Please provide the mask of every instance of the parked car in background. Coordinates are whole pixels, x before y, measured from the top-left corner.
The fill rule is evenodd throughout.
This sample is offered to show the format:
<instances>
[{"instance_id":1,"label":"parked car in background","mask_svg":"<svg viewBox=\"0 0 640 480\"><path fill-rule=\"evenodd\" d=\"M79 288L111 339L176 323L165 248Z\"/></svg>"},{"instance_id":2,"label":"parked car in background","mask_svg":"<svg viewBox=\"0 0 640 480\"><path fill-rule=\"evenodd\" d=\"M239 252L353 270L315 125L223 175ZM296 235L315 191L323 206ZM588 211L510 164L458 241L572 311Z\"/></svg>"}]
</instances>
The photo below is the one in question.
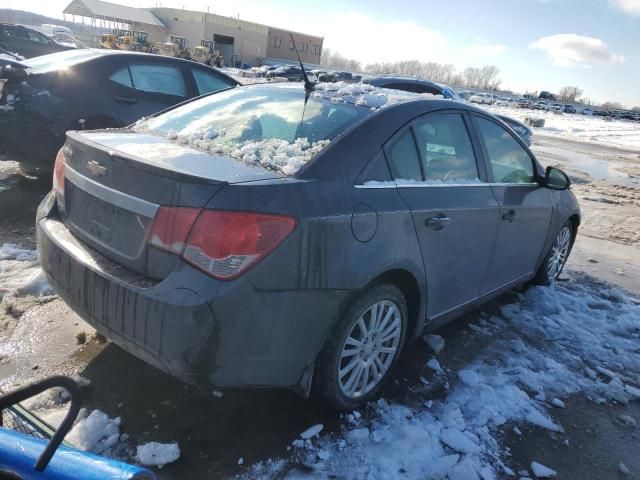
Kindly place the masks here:
<instances>
[{"instance_id":1,"label":"parked car in background","mask_svg":"<svg viewBox=\"0 0 640 480\"><path fill-rule=\"evenodd\" d=\"M593 115L593 110L589 108L583 108L579 110L578 113L589 116Z\"/></svg>"},{"instance_id":2,"label":"parked car in background","mask_svg":"<svg viewBox=\"0 0 640 480\"><path fill-rule=\"evenodd\" d=\"M242 87L196 99L122 130L70 132L56 160L52 192L41 202L36 219L39 261L50 283L66 303L95 328L126 351L186 382L230 386L272 386L294 388L305 396L312 392L339 410L352 410L375 398L409 342L491 298L528 281L553 284L565 264L580 223L580 213L567 176L553 166L543 170L530 150L496 116L468 104L407 93L372 88L377 103L358 93L343 96L328 88L309 93L301 85L265 84Z\"/></svg>"},{"instance_id":3,"label":"parked car in background","mask_svg":"<svg viewBox=\"0 0 640 480\"><path fill-rule=\"evenodd\" d=\"M334 83L339 81L339 77L334 72L318 71L320 72L315 74L319 82L325 82Z\"/></svg>"},{"instance_id":4,"label":"parked car in background","mask_svg":"<svg viewBox=\"0 0 640 480\"><path fill-rule=\"evenodd\" d=\"M363 78L362 83L384 88L393 89L415 93L425 94L440 95L444 98L462 102L467 102L457 92L450 87L442 85L426 80L413 77L379 76L372 77ZM503 121L509 125L520 136L527 146L531 145L532 131L524 124L510 117L502 115L496 115Z\"/></svg>"},{"instance_id":5,"label":"parked car in background","mask_svg":"<svg viewBox=\"0 0 640 480\"><path fill-rule=\"evenodd\" d=\"M576 113L576 109L573 105L569 104L565 104L567 105L564 105L563 110L565 113Z\"/></svg>"},{"instance_id":6,"label":"parked car in background","mask_svg":"<svg viewBox=\"0 0 640 480\"><path fill-rule=\"evenodd\" d=\"M484 93L475 93L469 97L469 101L472 103L482 104L486 104L490 105L494 103L494 98L492 95Z\"/></svg>"},{"instance_id":7,"label":"parked car in background","mask_svg":"<svg viewBox=\"0 0 640 480\"><path fill-rule=\"evenodd\" d=\"M550 105L548 102L543 101L539 101L535 103L534 103L532 107L537 110L549 111Z\"/></svg>"},{"instance_id":8,"label":"parked car in background","mask_svg":"<svg viewBox=\"0 0 640 480\"><path fill-rule=\"evenodd\" d=\"M0 48L4 49L12 53L16 53L25 58L30 58L77 48L75 46L59 43L41 32L19 25L8 24L0 23Z\"/></svg>"},{"instance_id":9,"label":"parked car in background","mask_svg":"<svg viewBox=\"0 0 640 480\"><path fill-rule=\"evenodd\" d=\"M265 77L269 79L276 77L285 78L291 82L300 82L304 80L303 70L298 66L290 65L292 66L284 66L271 70L266 73ZM307 75L310 81L313 82L317 81L317 79L311 71L306 71Z\"/></svg>"},{"instance_id":10,"label":"parked car in background","mask_svg":"<svg viewBox=\"0 0 640 480\"><path fill-rule=\"evenodd\" d=\"M6 80L0 101L0 138L6 151L23 162L23 168L30 170L36 167L51 170L57 150L64 144L66 130L123 127L139 119L196 96L236 86L238 82L220 71L204 65L175 58L134 52L100 49L79 49L61 52L24 61L10 69L3 69L0 76Z\"/></svg>"},{"instance_id":11,"label":"parked car in background","mask_svg":"<svg viewBox=\"0 0 640 480\"><path fill-rule=\"evenodd\" d=\"M493 104L497 106L506 106L508 107L515 106L516 102L514 99L506 98L496 98Z\"/></svg>"},{"instance_id":12,"label":"parked car in background","mask_svg":"<svg viewBox=\"0 0 640 480\"><path fill-rule=\"evenodd\" d=\"M564 105L558 103L554 103L550 105L549 106L549 111L559 112L563 112L565 107L564 106Z\"/></svg>"},{"instance_id":13,"label":"parked car in background","mask_svg":"<svg viewBox=\"0 0 640 480\"><path fill-rule=\"evenodd\" d=\"M531 103L528 99L522 98L520 98L516 100L515 106L519 108L530 108L531 104Z\"/></svg>"}]
</instances>

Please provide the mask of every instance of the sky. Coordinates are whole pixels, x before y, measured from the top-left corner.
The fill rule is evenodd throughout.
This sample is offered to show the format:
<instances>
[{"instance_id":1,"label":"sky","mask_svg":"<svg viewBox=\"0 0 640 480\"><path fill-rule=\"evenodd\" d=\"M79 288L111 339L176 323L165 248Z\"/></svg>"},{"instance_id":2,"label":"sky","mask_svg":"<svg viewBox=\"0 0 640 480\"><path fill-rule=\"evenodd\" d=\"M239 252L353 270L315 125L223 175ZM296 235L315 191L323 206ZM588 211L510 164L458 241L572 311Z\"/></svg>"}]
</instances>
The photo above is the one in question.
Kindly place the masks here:
<instances>
[{"instance_id":1,"label":"sky","mask_svg":"<svg viewBox=\"0 0 640 480\"><path fill-rule=\"evenodd\" d=\"M413 59L450 63L461 69L491 64L499 68L503 87L518 92L546 90L556 92L564 86L574 85L584 90L584 96L596 102L617 101L630 107L640 105L640 0L485 0L481 2L470 0L349 0L323 0L318 2L291 0L117 0L116 3L139 7L161 6L205 11L208 7L211 12L317 35L324 36L324 47L365 63ZM58 17L70 0L0 0L0 7L20 9Z\"/></svg>"}]
</instances>

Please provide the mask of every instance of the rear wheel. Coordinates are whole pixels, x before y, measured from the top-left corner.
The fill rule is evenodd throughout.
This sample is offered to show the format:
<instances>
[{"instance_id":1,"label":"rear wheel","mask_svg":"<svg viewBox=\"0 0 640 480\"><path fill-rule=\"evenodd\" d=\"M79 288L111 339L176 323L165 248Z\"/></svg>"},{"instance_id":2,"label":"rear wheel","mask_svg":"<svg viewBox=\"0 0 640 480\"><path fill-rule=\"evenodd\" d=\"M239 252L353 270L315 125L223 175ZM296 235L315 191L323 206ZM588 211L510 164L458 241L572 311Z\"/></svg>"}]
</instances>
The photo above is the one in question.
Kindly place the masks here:
<instances>
[{"instance_id":1,"label":"rear wheel","mask_svg":"<svg viewBox=\"0 0 640 480\"><path fill-rule=\"evenodd\" d=\"M571 249L573 233L570 221L567 221L560 229L555 238L550 250L541 266L536 277L536 283L544 285L551 285L557 280L568 258Z\"/></svg>"},{"instance_id":2,"label":"rear wheel","mask_svg":"<svg viewBox=\"0 0 640 480\"><path fill-rule=\"evenodd\" d=\"M380 391L390 372L396 364L404 345L408 326L406 301L401 291L392 284L378 284L366 290L347 311L328 340L319 357L315 381L316 393L328 403L339 410L350 410L358 407L375 397Z\"/></svg>"}]
</instances>

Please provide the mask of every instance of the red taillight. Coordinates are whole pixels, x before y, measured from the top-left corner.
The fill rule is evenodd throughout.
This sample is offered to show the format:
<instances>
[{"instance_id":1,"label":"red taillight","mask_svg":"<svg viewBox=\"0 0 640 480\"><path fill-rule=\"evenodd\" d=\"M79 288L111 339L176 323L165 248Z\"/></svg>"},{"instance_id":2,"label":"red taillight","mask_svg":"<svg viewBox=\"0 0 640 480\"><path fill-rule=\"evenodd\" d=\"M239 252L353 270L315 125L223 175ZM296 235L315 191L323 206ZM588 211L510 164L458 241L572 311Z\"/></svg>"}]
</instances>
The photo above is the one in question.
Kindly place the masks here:
<instances>
[{"instance_id":1,"label":"red taillight","mask_svg":"<svg viewBox=\"0 0 640 480\"><path fill-rule=\"evenodd\" d=\"M296 219L288 216L246 212L225 211L162 207L156 216L152 229L150 243L157 247L182 256L185 261L218 279L229 280L238 276L250 268L263 258L286 239L296 226Z\"/></svg>"},{"instance_id":2,"label":"red taillight","mask_svg":"<svg viewBox=\"0 0 640 480\"><path fill-rule=\"evenodd\" d=\"M187 237L196 219L200 213L202 209L192 208L183 208L161 207L156 214L152 227L149 242L156 247L176 254L181 255L184 249Z\"/></svg>"},{"instance_id":3,"label":"red taillight","mask_svg":"<svg viewBox=\"0 0 640 480\"><path fill-rule=\"evenodd\" d=\"M65 159L62 147L58 152L56 157L53 174L52 190L53 190L56 200L60 208L64 210L64 202L65 164Z\"/></svg>"}]
</instances>

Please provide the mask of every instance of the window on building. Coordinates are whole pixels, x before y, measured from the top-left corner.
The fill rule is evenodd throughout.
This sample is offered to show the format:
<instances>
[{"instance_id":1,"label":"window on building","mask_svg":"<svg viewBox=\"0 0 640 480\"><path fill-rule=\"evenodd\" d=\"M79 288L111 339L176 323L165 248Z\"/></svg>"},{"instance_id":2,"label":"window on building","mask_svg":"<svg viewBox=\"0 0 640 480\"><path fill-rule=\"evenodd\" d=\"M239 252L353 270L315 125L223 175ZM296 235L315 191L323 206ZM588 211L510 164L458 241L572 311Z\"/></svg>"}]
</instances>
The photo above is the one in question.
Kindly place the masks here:
<instances>
[{"instance_id":1,"label":"window on building","mask_svg":"<svg viewBox=\"0 0 640 480\"><path fill-rule=\"evenodd\" d=\"M280 48L281 46L281 38L276 36L274 36L272 40L272 46L276 48Z\"/></svg>"},{"instance_id":2,"label":"window on building","mask_svg":"<svg viewBox=\"0 0 640 480\"><path fill-rule=\"evenodd\" d=\"M304 52L308 52L309 48L309 44L307 43L302 43L302 46L301 51Z\"/></svg>"},{"instance_id":3,"label":"window on building","mask_svg":"<svg viewBox=\"0 0 640 480\"><path fill-rule=\"evenodd\" d=\"M313 45L313 53L316 55L321 55L321 47L318 45Z\"/></svg>"},{"instance_id":4,"label":"window on building","mask_svg":"<svg viewBox=\"0 0 640 480\"><path fill-rule=\"evenodd\" d=\"M289 50L293 51L294 49L294 43L295 42L291 41L289 43Z\"/></svg>"}]
</instances>

